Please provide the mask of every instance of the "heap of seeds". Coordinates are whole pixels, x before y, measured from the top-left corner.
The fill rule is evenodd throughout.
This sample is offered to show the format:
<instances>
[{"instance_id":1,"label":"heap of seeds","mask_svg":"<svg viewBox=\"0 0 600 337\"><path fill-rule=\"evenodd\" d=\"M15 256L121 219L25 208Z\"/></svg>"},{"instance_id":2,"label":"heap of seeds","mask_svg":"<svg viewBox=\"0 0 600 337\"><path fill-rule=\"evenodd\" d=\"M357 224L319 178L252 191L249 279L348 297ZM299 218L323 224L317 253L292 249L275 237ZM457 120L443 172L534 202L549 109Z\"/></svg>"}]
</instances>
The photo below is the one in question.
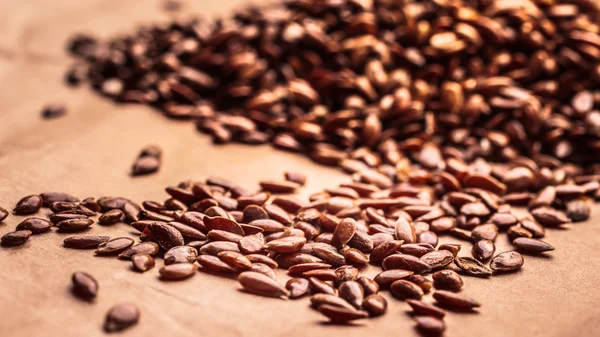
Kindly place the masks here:
<instances>
[{"instance_id":1,"label":"heap of seeds","mask_svg":"<svg viewBox=\"0 0 600 337\"><path fill-rule=\"evenodd\" d=\"M197 268L222 273L239 273L239 282L246 291L267 296L296 298L311 292L311 304L331 321L342 322L384 314L388 303L377 293L380 287L407 301L416 314L417 327L426 334L443 332L445 311L420 300L434 286L437 290L433 295L438 305L456 310L471 310L480 304L457 292L463 285L461 275L484 277L519 269L525 260L517 251L497 253L494 243L500 231L506 231L518 252L536 255L554 248L541 240L546 228L588 219L590 198L600 198L600 109L600 8L595 1L526 0L482 1L295 0L272 6L246 8L230 18L211 22L199 20L142 28L132 35L104 42L83 34L73 38L68 49L81 60L66 75L72 86L87 80L96 91L116 101L149 104L172 118L189 119L218 143L237 141L249 144L271 143L277 148L304 153L320 164L338 166L352 175L352 182L311 195L309 202L276 193L292 193L305 178L291 173L286 181L264 181L261 192L250 193L223 179L187 182L166 189L172 197L163 203L145 201L141 207L124 198L102 198L80 203L61 194L40 195L55 213L50 220L62 231L80 230L93 224L89 217L101 209L100 223L108 224L124 220L140 231L142 243L135 245L129 238L77 237L65 239L65 247L97 249L97 254L115 254L131 260L139 272L153 268L155 254L163 254L165 265L159 271L163 279L181 279L194 275ZM22 244L31 235L51 228L45 219L27 220L1 240L3 245ZM470 256L458 256L461 245L438 244L439 234L447 234L474 243ZM383 271L372 280L359 275L359 267L368 263L382 266ZM34 195L19 201L19 212L32 213L39 206ZM272 268L284 267L293 278L284 285L276 279ZM518 216L510 206L527 206L528 215ZM433 272L432 280L422 276Z\"/></svg>"},{"instance_id":2,"label":"heap of seeds","mask_svg":"<svg viewBox=\"0 0 600 337\"><path fill-rule=\"evenodd\" d=\"M545 235L544 227L556 227L585 218L589 210L584 195L597 193L597 184L547 186L531 203L531 214L518 219L505 198L494 193L505 186L488 175L467 171L465 179L472 182L468 187L439 196L427 181L393 184L391 177L381 174L376 182L350 182L310 195L308 202L294 193L307 181L303 174L288 172L285 180L260 181L260 192L251 192L225 179L213 177L204 182L188 181L165 188L170 197L163 202L145 201L140 205L123 197L86 198L82 201L66 193L45 193L23 197L15 207L15 214L35 214L45 205L53 211L48 220L36 217L26 218L11 232L2 236L2 246L23 245L31 235L48 232L53 228L66 233L85 231L95 222L93 218L99 211L98 223L105 227L124 221L139 232L139 243L128 237L77 235L64 238L64 247L74 249L94 249L97 256L111 256L131 260L135 271L147 272L156 266L155 258L162 257L163 265L158 271L162 280L183 280L194 276L197 270L223 274L238 274L238 281L245 291L264 296L296 299L311 294L311 306L333 321L340 323L383 315L387 309L387 302L379 293L380 288L389 290L394 297L408 302L415 313L417 328L425 333L441 332L446 328L442 318L446 313L440 307L457 311L472 310L481 304L459 292L463 286L462 275L481 277L518 270L524 263L523 256L516 251L496 252L494 243L500 231L507 231L517 251L528 254L540 254L555 248L540 239ZM98 282L89 274L78 272L73 275L74 294L86 300L92 300L98 293ZM137 308L129 308L122 325L110 321L115 314L108 313L105 327L108 332L134 325L140 317ZM459 256L461 244L439 244L437 235L448 234L473 243L473 252ZM382 271L372 279L360 274L369 263L381 267ZM421 300L434 286L436 306ZM278 268L286 269L291 278L283 283L274 271ZM577 212L563 212L560 207L576 204Z\"/></svg>"}]
</instances>

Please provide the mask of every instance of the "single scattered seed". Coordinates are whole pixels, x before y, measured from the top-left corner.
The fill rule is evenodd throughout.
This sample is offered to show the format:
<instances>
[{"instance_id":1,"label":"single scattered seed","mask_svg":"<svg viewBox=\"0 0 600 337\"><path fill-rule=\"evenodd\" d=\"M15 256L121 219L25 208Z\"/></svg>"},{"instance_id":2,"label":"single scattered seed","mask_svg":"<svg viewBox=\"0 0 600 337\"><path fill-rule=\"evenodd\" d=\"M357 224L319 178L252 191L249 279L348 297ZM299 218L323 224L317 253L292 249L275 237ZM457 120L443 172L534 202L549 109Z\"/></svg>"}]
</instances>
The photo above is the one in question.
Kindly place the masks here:
<instances>
[{"instance_id":1,"label":"single scattered seed","mask_svg":"<svg viewBox=\"0 0 600 337\"><path fill-rule=\"evenodd\" d=\"M0 208L0 222L4 221L8 216L9 214L9 212L5 209L1 207Z\"/></svg>"},{"instance_id":2,"label":"single scattered seed","mask_svg":"<svg viewBox=\"0 0 600 337\"><path fill-rule=\"evenodd\" d=\"M455 272L451 270L440 270L442 271L435 272L432 276L434 285L437 289L457 291L461 289L464 283L460 275Z\"/></svg>"},{"instance_id":3,"label":"single scattered seed","mask_svg":"<svg viewBox=\"0 0 600 337\"><path fill-rule=\"evenodd\" d=\"M446 328L444 321L440 319L434 317L428 316L415 316L415 320L417 324L417 329L426 334L439 335L443 333Z\"/></svg>"},{"instance_id":4,"label":"single scattered seed","mask_svg":"<svg viewBox=\"0 0 600 337\"><path fill-rule=\"evenodd\" d=\"M72 274L73 293L85 300L90 300L94 299L97 295L99 287L98 283L94 277L87 273L83 272L76 272Z\"/></svg>"},{"instance_id":5,"label":"single scattered seed","mask_svg":"<svg viewBox=\"0 0 600 337\"><path fill-rule=\"evenodd\" d=\"M309 281L304 278L290 278L286 283L285 287L290 293L289 297L292 299L298 298L308 294L309 290Z\"/></svg>"},{"instance_id":6,"label":"single scattered seed","mask_svg":"<svg viewBox=\"0 0 600 337\"><path fill-rule=\"evenodd\" d=\"M29 238L32 234L32 231L28 230L16 230L18 231L9 232L3 235L1 239L1 242L2 246L16 246L23 245Z\"/></svg>"},{"instance_id":7,"label":"single scattered seed","mask_svg":"<svg viewBox=\"0 0 600 337\"><path fill-rule=\"evenodd\" d=\"M246 291L259 295L263 296L274 297L288 297L290 294L290 292L282 286L275 280L263 274L251 271L241 273L238 277L238 281Z\"/></svg>"},{"instance_id":8,"label":"single scattered seed","mask_svg":"<svg viewBox=\"0 0 600 337\"><path fill-rule=\"evenodd\" d=\"M327 304L323 304L318 307L318 311L324 315L332 321L332 322L343 323L359 319L368 318L369 314L368 312L360 310L344 308Z\"/></svg>"},{"instance_id":9,"label":"single scattered seed","mask_svg":"<svg viewBox=\"0 0 600 337\"><path fill-rule=\"evenodd\" d=\"M60 221L56 225L59 229L63 231L70 232L81 231L86 229L92 225L94 221L88 218L75 218L71 219L68 219Z\"/></svg>"},{"instance_id":10,"label":"single scattered seed","mask_svg":"<svg viewBox=\"0 0 600 337\"><path fill-rule=\"evenodd\" d=\"M167 280L181 280L189 277L195 274L197 270L198 266L192 263L179 263L175 264L167 265L158 270L162 279Z\"/></svg>"},{"instance_id":11,"label":"single scattered seed","mask_svg":"<svg viewBox=\"0 0 600 337\"><path fill-rule=\"evenodd\" d=\"M115 255L122 252L130 247L134 244L134 240L130 238L126 237L118 237L120 238L115 238L105 242L101 243L97 248L95 252L98 255Z\"/></svg>"},{"instance_id":12,"label":"single scattered seed","mask_svg":"<svg viewBox=\"0 0 600 337\"><path fill-rule=\"evenodd\" d=\"M197 260L198 252L195 248L187 246L176 246L167 251L164 256L164 261L165 265L168 265L182 263L193 263Z\"/></svg>"},{"instance_id":13,"label":"single scattered seed","mask_svg":"<svg viewBox=\"0 0 600 337\"><path fill-rule=\"evenodd\" d=\"M457 257L455 260L455 264L466 274L472 276L484 277L488 277L492 275L492 270L487 266L483 264L475 258L469 257Z\"/></svg>"},{"instance_id":14,"label":"single scattered seed","mask_svg":"<svg viewBox=\"0 0 600 337\"><path fill-rule=\"evenodd\" d=\"M34 234L38 234L49 231L53 224L47 220L38 218L28 218L23 221L17 225L16 230L30 230Z\"/></svg>"},{"instance_id":15,"label":"single scattered seed","mask_svg":"<svg viewBox=\"0 0 600 337\"><path fill-rule=\"evenodd\" d=\"M105 213L100 216L98 220L98 223L102 225L110 225L118 222L122 219L124 215L122 210L116 209L112 209Z\"/></svg>"},{"instance_id":16,"label":"single scattered seed","mask_svg":"<svg viewBox=\"0 0 600 337\"><path fill-rule=\"evenodd\" d=\"M144 272L154 268L155 264L155 260L154 259L151 255L144 253L137 253L130 257L135 270L142 272Z\"/></svg>"},{"instance_id":17,"label":"single scattered seed","mask_svg":"<svg viewBox=\"0 0 600 337\"><path fill-rule=\"evenodd\" d=\"M306 176L300 173L296 172L285 172L285 179L291 182L293 182L303 186L306 182Z\"/></svg>"},{"instance_id":18,"label":"single scattered seed","mask_svg":"<svg viewBox=\"0 0 600 337\"><path fill-rule=\"evenodd\" d=\"M79 235L73 236L64 239L63 243L64 247L68 248L77 249L95 249L101 244L110 240L110 236L88 236Z\"/></svg>"},{"instance_id":19,"label":"single scattered seed","mask_svg":"<svg viewBox=\"0 0 600 337\"><path fill-rule=\"evenodd\" d=\"M471 310L474 308L482 306L478 302L464 295L451 292L451 291L439 290L433 293L434 299L439 303L452 309L459 310Z\"/></svg>"},{"instance_id":20,"label":"single scattered seed","mask_svg":"<svg viewBox=\"0 0 600 337\"><path fill-rule=\"evenodd\" d=\"M542 253L547 251L551 251L555 249L553 246L541 240L530 238L517 238L512 242L515 247L520 251L530 254L537 254Z\"/></svg>"},{"instance_id":21,"label":"single scattered seed","mask_svg":"<svg viewBox=\"0 0 600 337\"><path fill-rule=\"evenodd\" d=\"M414 312L418 315L434 316L435 317L442 318L446 315L445 311L431 304L424 302L420 300L410 299L405 300L411 307Z\"/></svg>"},{"instance_id":22,"label":"single scattered seed","mask_svg":"<svg viewBox=\"0 0 600 337\"><path fill-rule=\"evenodd\" d=\"M479 240L473 245L472 250L472 254L477 260L482 261L486 261L490 259L493 255L495 251L495 246L493 242L489 240Z\"/></svg>"},{"instance_id":23,"label":"single scattered seed","mask_svg":"<svg viewBox=\"0 0 600 337\"><path fill-rule=\"evenodd\" d=\"M504 252L497 255L492 259L490 264L490 268L495 271L505 272L509 272L517 270L521 268L524 263L524 259L523 259L522 255L517 252L513 251Z\"/></svg>"},{"instance_id":24,"label":"single scattered seed","mask_svg":"<svg viewBox=\"0 0 600 337\"><path fill-rule=\"evenodd\" d=\"M375 317L383 315L387 310L387 306L388 306L387 302L384 297L378 294L373 294L368 296L363 300L362 304L362 308L369 313L371 317Z\"/></svg>"},{"instance_id":25,"label":"single scattered seed","mask_svg":"<svg viewBox=\"0 0 600 337\"><path fill-rule=\"evenodd\" d=\"M42 118L47 120L52 119L58 118L66 114L66 107L64 104L58 103L52 103L54 104L49 104L43 107L41 114Z\"/></svg>"},{"instance_id":26,"label":"single scattered seed","mask_svg":"<svg viewBox=\"0 0 600 337\"><path fill-rule=\"evenodd\" d=\"M111 308L107 313L104 325L104 330L109 333L118 332L125 330L138 323L140 316L140 312L137 306L133 304L129 303L123 303Z\"/></svg>"},{"instance_id":27,"label":"single scattered seed","mask_svg":"<svg viewBox=\"0 0 600 337\"><path fill-rule=\"evenodd\" d=\"M20 215L31 214L37 212L42 206L43 202L43 198L39 195L32 195L21 198L23 199L19 200L13 211L15 214Z\"/></svg>"}]
</instances>

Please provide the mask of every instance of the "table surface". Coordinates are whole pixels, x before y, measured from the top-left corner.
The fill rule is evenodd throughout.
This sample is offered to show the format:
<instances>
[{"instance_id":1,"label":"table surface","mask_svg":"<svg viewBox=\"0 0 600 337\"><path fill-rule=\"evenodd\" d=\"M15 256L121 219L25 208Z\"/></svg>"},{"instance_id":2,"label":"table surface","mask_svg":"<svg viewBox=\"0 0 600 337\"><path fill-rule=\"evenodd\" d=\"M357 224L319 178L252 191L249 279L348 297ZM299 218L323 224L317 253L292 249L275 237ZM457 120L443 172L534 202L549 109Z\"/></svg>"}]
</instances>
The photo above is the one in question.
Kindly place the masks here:
<instances>
[{"instance_id":1,"label":"table surface","mask_svg":"<svg viewBox=\"0 0 600 337\"><path fill-rule=\"evenodd\" d=\"M74 90L64 86L62 80L65 69L71 61L64 51L65 42L73 32L88 32L106 37L131 31L139 24L169 20L157 0L94 0L78 1L23 0L0 2L0 106L0 205L10 210L21 196L53 190L69 192L80 197L111 195L128 197L135 201L167 199L164 187L189 178L202 179L210 175L226 176L248 188L256 188L258 179L279 178L286 169L306 172L309 178L305 194L350 179L337 170L316 165L304 157L276 151L267 146L253 147L238 145L214 146L207 137L196 132L192 124L167 120L147 107L131 105L115 105L98 97L86 88ZM0 249L0 336L104 336L101 328L106 310L119 302L129 301L139 304L142 314L140 324L123 334L127 336L337 336L417 336L407 304L390 298L388 314L350 327L327 324L319 314L308 308L308 299L291 301L263 298L242 293L234 280L201 273L183 282L160 282L157 277L157 268L142 275L130 271L130 262L94 257L93 252L68 250L60 246L66 235L53 232L33 237L22 247ZM478 313L451 313L447 316L448 336L600 336L600 292L597 287L600 276L600 224L596 219L571 226L570 230L550 230L546 238L557 249L546 257L527 257L522 271L485 280L466 277L463 293L480 301L482 306ZM163 166L158 174L137 178L128 176L129 166L142 146L157 143L164 149ZM93 304L77 300L69 292L71 274L79 269L95 275L100 284L99 296ZM203 0L188 3L181 15L200 14L210 17L240 5L241 1ZM66 102L69 115L46 122L39 117L40 108L48 102ZM122 223L112 227L96 226L88 233L131 236L131 229ZM22 218L12 215L0 225L0 234L11 231ZM498 252L511 249L503 236L498 245ZM600 207L593 207L592 220L600 216ZM459 255L469 255L470 248L467 244ZM372 267L367 274L378 272Z\"/></svg>"}]
</instances>

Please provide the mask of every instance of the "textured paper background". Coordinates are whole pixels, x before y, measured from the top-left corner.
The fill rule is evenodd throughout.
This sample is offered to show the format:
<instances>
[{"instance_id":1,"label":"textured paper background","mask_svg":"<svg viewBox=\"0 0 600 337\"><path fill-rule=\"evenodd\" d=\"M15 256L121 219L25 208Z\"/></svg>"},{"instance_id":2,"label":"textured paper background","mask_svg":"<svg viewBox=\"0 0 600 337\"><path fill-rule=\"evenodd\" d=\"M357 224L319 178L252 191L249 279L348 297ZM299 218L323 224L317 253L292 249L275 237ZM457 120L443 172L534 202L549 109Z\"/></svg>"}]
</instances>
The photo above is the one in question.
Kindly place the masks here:
<instances>
[{"instance_id":1,"label":"textured paper background","mask_svg":"<svg viewBox=\"0 0 600 337\"><path fill-rule=\"evenodd\" d=\"M254 188L259 179L281 177L283 170L305 171L309 177L306 193L347 180L346 176L336 170L317 166L305 158L272 150L269 146L251 147L238 145L214 146L189 123L169 121L148 108L139 106L116 106L99 98L86 89L70 90L62 84L63 73L70 61L63 51L65 40L74 32L85 31L104 36L130 31L138 25L167 19L157 1L109 0L64 1L25 0L0 2L0 171L0 205L10 210L21 196L53 190L70 192L80 197L110 195L126 196L136 201L167 199L164 187L188 178L201 179L209 175L227 176L247 187ZM53 232L33 237L22 248L0 248L0 336L103 336L101 326L107 309L123 300L138 303L142 311L141 324L123 334L129 336L376 336L416 336L406 303L390 299L388 315L359 323L356 328L325 324L320 314L308 309L308 299L289 301L261 298L240 292L235 281L201 273L184 282L160 282L155 269L142 275L129 270L131 263L110 258L95 258L92 251L74 251L60 247L66 235ZM447 336L600 336L600 292L598 288L600 263L600 208L594 208L593 220L572 226L572 230L551 230L546 239L557 248L549 257L527 257L522 271L485 280L466 277L464 293L479 300L483 305L478 314L449 314L446 319L448 327ZM164 164L159 174L133 179L128 176L129 167L141 147L155 142L165 149ZM69 293L70 275L77 270L87 270L100 281L100 292L95 304L78 301ZM188 5L186 14L199 13L210 17L239 5L239 1L198 1ZM70 111L67 117L51 121L42 121L39 116L41 105L53 101L66 102ZM121 224L107 228L93 226L92 234L131 235L129 227ZM10 216L0 227L0 235L12 230L21 218ZM498 242L498 252L510 249L506 237ZM460 255L468 255L471 247L466 245Z\"/></svg>"}]
</instances>

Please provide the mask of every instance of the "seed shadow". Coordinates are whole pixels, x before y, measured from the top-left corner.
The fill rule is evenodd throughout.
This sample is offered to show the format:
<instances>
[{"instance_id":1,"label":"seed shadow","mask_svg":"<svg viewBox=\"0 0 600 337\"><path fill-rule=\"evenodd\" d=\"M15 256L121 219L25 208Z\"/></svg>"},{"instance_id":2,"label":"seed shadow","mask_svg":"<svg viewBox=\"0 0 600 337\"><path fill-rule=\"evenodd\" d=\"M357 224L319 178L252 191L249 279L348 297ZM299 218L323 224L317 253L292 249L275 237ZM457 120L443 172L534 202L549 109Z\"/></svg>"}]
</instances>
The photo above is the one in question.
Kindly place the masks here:
<instances>
[{"instance_id":1,"label":"seed shadow","mask_svg":"<svg viewBox=\"0 0 600 337\"><path fill-rule=\"evenodd\" d=\"M193 273L183 278L175 279L171 279L165 278L162 276L161 275L157 276L157 279L162 282L172 283L176 283L185 281L189 279L194 275L196 275Z\"/></svg>"},{"instance_id":2,"label":"seed shadow","mask_svg":"<svg viewBox=\"0 0 600 337\"><path fill-rule=\"evenodd\" d=\"M365 326L365 324L364 323L350 322L342 322L324 321L320 321L317 323L321 326L328 327L334 327L338 328L343 327L356 327Z\"/></svg>"},{"instance_id":3,"label":"seed shadow","mask_svg":"<svg viewBox=\"0 0 600 337\"><path fill-rule=\"evenodd\" d=\"M255 296L260 296L265 298L276 299L281 300L288 301L288 299L287 297L279 296L269 296L267 295L250 292L242 288L240 288L239 287L238 292Z\"/></svg>"},{"instance_id":4,"label":"seed shadow","mask_svg":"<svg viewBox=\"0 0 600 337\"><path fill-rule=\"evenodd\" d=\"M474 309L462 309L454 307L437 302L434 303L434 305L450 312L462 314L477 315L481 314L480 313L480 312Z\"/></svg>"},{"instance_id":5,"label":"seed shadow","mask_svg":"<svg viewBox=\"0 0 600 337\"><path fill-rule=\"evenodd\" d=\"M87 303L92 304L95 302L95 298L93 297L89 297L79 293L74 286L69 289L69 291L74 297L83 302Z\"/></svg>"},{"instance_id":6,"label":"seed shadow","mask_svg":"<svg viewBox=\"0 0 600 337\"><path fill-rule=\"evenodd\" d=\"M504 276L521 274L523 272L521 267L517 270L509 271L497 271L499 270L493 271L493 276L496 277L500 277Z\"/></svg>"}]
</instances>

